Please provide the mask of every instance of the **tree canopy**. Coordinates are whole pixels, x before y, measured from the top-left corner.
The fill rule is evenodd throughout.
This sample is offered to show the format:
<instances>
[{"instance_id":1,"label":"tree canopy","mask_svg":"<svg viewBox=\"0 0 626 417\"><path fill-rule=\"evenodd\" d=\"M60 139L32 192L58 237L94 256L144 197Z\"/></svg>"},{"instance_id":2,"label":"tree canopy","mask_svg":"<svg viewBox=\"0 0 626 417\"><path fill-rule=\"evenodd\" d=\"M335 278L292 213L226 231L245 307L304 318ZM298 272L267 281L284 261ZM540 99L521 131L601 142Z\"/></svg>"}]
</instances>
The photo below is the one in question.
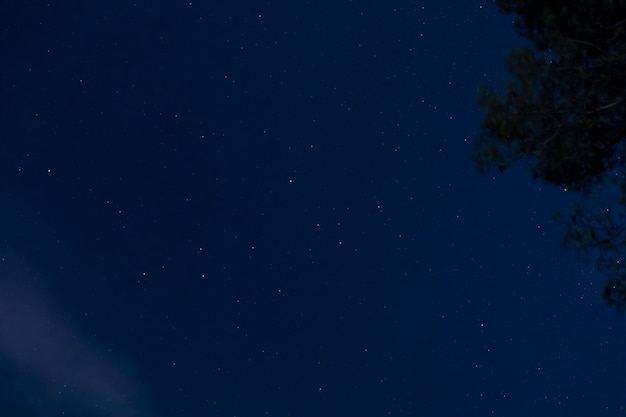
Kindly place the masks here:
<instances>
[{"instance_id":1,"label":"tree canopy","mask_svg":"<svg viewBox=\"0 0 626 417\"><path fill-rule=\"evenodd\" d=\"M604 296L609 305L626 306L626 273L622 265L626 260L621 258L622 249L626 244L626 225L622 220L626 218L626 176L624 171L626 134L626 0L495 0L502 13L515 14L515 25L519 35L527 41L526 46L509 52L506 64L513 77L501 93L488 87L481 87L478 103L485 109L481 136L476 139L473 158L481 170L496 168L501 171L520 161L527 161L535 178L572 190L580 191L586 201L577 206L568 214L558 214L557 219L567 224L566 243L573 243L587 259L593 258L600 271L609 276ZM607 182L618 185L612 208L594 211L594 198Z\"/></svg>"}]
</instances>

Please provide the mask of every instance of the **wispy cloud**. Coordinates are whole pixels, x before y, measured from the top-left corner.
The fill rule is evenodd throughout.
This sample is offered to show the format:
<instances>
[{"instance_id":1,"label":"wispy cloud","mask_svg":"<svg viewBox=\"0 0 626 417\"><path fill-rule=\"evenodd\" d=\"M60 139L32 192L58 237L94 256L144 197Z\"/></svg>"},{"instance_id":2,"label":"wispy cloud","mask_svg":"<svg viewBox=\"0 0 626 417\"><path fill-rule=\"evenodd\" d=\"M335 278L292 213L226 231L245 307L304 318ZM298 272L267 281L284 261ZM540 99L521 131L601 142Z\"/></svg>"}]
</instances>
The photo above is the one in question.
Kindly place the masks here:
<instances>
[{"instance_id":1,"label":"wispy cloud","mask_svg":"<svg viewBox=\"0 0 626 417\"><path fill-rule=\"evenodd\" d=\"M141 385L133 375L130 367L113 353L95 345L84 331L74 324L72 319L62 307L55 303L40 276L29 269L27 265L3 257L0 261L0 354L12 369L18 369L17 375L27 376L22 382L21 394L29 399L24 401L24 409L67 409L66 415L126 417L139 417L144 415Z\"/></svg>"}]
</instances>

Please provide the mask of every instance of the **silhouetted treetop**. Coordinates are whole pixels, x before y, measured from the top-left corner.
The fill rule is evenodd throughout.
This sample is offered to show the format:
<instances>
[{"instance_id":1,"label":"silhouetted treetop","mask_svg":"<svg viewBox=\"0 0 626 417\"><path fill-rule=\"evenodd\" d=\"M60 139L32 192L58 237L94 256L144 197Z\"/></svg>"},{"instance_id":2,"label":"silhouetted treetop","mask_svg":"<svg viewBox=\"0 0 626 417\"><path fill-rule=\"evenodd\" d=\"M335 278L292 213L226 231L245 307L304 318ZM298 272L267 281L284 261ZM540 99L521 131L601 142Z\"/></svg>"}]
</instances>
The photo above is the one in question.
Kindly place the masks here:
<instances>
[{"instance_id":1,"label":"silhouetted treetop","mask_svg":"<svg viewBox=\"0 0 626 417\"><path fill-rule=\"evenodd\" d=\"M563 1L547 0L495 0L502 12L516 14L515 24L520 35L528 40L528 46L513 51L508 55L507 66L513 76L502 95L486 86L480 90L479 101L486 111L483 123L483 134L475 143L474 158L480 168L485 169L496 166L501 172L519 160L530 160L534 177L569 188L583 190L600 181L607 170L622 166L624 162L623 146L626 130L626 1L594 0Z\"/></svg>"},{"instance_id":2,"label":"silhouetted treetop","mask_svg":"<svg viewBox=\"0 0 626 417\"><path fill-rule=\"evenodd\" d=\"M512 77L503 92L484 86L480 89L479 102L485 111L481 135L475 142L474 159L480 169L497 168L502 171L521 160L529 162L533 175L538 179L573 190L582 191L580 202L568 212L559 212L554 218L566 226L564 245L575 247L582 259L593 263L599 272L608 277L603 296L607 304L626 312L626 173L624 168L626 153L626 0L495 0L501 12L514 15L517 31L525 40L525 46L510 52L506 62Z\"/></svg>"}]
</instances>

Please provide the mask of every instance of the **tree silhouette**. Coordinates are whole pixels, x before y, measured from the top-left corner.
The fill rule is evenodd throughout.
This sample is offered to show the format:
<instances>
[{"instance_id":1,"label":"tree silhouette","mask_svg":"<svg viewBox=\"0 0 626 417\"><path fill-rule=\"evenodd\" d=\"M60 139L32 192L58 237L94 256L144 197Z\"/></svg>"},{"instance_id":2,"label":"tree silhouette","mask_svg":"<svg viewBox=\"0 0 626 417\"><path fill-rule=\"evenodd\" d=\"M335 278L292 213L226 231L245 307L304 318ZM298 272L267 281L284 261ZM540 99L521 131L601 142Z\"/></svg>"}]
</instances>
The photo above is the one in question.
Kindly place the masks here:
<instances>
[{"instance_id":1,"label":"tree silhouette","mask_svg":"<svg viewBox=\"0 0 626 417\"><path fill-rule=\"evenodd\" d=\"M511 51L506 65L513 76L502 95L488 87L482 87L479 94L479 103L485 110L481 136L475 142L473 157L481 171L495 167L501 171L522 160L527 161L535 178L572 190L580 191L583 201L567 214L559 213L556 218L567 225L565 244L574 244L584 258L596 263L600 271L609 275L604 297L609 305L626 306L626 275L621 254L626 238L622 221L624 217L626 182L624 173L626 124L626 0L495 0L501 12L516 15L515 24L519 35L526 39L527 46ZM595 197L608 189L607 182L617 186L613 203L599 208Z\"/></svg>"}]
</instances>

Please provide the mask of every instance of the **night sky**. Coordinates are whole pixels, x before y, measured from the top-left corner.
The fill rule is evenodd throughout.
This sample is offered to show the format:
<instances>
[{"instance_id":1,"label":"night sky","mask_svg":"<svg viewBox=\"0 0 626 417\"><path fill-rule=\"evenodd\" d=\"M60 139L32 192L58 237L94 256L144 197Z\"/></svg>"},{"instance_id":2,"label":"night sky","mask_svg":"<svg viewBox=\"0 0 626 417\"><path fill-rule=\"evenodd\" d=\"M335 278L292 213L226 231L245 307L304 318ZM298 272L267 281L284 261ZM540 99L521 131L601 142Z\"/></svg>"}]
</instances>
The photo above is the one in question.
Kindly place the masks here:
<instances>
[{"instance_id":1,"label":"night sky","mask_svg":"<svg viewBox=\"0 0 626 417\"><path fill-rule=\"evenodd\" d=\"M0 415L21 417L96 417L551 416L619 416L624 414L626 318L605 306L600 296L605 279L560 246L563 230L550 220L555 209L566 209L576 195L533 181L525 165L502 174L479 174L471 161L472 141L479 135L482 112L475 102L480 83L502 86L508 78L504 63L506 51L521 44L509 16L499 14L493 2L439 0L227 1L6 1L0 2L0 364Z\"/></svg>"}]
</instances>

